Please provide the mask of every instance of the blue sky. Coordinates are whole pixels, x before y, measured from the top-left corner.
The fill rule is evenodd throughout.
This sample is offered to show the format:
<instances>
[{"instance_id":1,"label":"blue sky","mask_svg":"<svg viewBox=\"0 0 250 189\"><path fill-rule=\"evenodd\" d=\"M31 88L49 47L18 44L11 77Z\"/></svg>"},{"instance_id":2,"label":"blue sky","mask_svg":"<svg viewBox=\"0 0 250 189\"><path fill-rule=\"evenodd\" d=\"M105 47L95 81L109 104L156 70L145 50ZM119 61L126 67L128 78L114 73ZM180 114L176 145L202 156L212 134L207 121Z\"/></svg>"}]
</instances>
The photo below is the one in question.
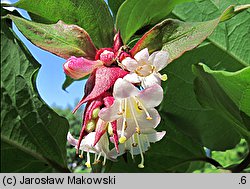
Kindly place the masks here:
<instances>
[{"instance_id":1,"label":"blue sky","mask_svg":"<svg viewBox=\"0 0 250 189\"><path fill-rule=\"evenodd\" d=\"M64 81L65 77L62 66L65 61L65 59L59 57L41 49L35 46L31 43L19 32L14 25L14 30L20 38L28 48L37 61L42 65L38 75L37 82L37 86L39 93L43 99L47 104L51 106L55 106L65 108L69 106L73 108L76 102L82 98L83 94L83 89L86 81L77 81L67 88L67 92L62 90L62 85ZM21 13L24 17L29 18L27 12L22 10ZM8 2L15 3L19 0L9 0ZM1 1L2 2L6 2L8 1Z\"/></svg>"}]
</instances>

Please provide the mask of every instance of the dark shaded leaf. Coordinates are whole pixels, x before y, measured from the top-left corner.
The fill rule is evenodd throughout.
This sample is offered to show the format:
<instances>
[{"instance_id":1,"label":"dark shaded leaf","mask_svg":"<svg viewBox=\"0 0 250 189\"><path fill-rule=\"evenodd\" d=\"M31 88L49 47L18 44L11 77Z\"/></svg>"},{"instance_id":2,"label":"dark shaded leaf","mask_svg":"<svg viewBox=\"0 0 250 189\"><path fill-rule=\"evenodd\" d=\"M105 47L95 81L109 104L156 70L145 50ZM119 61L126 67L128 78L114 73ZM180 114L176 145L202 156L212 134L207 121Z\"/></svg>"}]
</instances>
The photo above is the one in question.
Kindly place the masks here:
<instances>
[{"instance_id":1,"label":"dark shaded leaf","mask_svg":"<svg viewBox=\"0 0 250 189\"><path fill-rule=\"evenodd\" d=\"M246 119L250 120L249 114L250 100L250 92L249 94L250 86L250 67L245 68L237 72L213 71L203 64L193 66L193 71L197 77L194 82L195 92L199 101L203 106L214 109L220 115L225 119L229 121L232 128L230 129L234 130L243 136L248 141L250 141L250 125L244 125L244 122L241 116L243 115ZM246 112L244 113L240 111Z\"/></svg>"},{"instance_id":2,"label":"dark shaded leaf","mask_svg":"<svg viewBox=\"0 0 250 189\"><path fill-rule=\"evenodd\" d=\"M11 29L6 24L5 20L1 20L1 77L1 172L51 172L55 170L58 172L68 172L66 158L66 137L69 126L67 120L59 116L43 102L38 93L35 84L37 72L40 66L38 62L34 59L21 42L13 34Z\"/></svg>"},{"instance_id":3,"label":"dark shaded leaf","mask_svg":"<svg viewBox=\"0 0 250 189\"><path fill-rule=\"evenodd\" d=\"M108 4L110 8L112 11L114 19L115 19L119 8L121 5L125 0L108 0Z\"/></svg>"}]
</instances>

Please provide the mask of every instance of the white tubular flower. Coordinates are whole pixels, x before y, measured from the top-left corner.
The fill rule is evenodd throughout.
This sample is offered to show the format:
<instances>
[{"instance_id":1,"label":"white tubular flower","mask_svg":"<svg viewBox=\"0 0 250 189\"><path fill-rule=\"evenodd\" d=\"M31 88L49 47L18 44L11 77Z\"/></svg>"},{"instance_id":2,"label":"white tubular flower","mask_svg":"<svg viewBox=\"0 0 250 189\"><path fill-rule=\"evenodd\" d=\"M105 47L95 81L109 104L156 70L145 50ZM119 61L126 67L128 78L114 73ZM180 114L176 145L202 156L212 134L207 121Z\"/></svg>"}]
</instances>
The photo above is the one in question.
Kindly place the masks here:
<instances>
[{"instance_id":1,"label":"white tubular flower","mask_svg":"<svg viewBox=\"0 0 250 189\"><path fill-rule=\"evenodd\" d=\"M149 56L149 53L147 48L145 48L137 53L134 57L134 59L133 59L129 57L125 58L122 62L122 64L130 73L123 78L132 83L141 83L141 84L143 88L147 88L155 84L157 84L161 85L161 80L165 81L167 80L167 76L166 74L162 75L158 72L167 66L169 54L165 51L157 51L153 53Z\"/></svg>"},{"instance_id":2,"label":"white tubular flower","mask_svg":"<svg viewBox=\"0 0 250 189\"><path fill-rule=\"evenodd\" d=\"M95 146L93 146L95 139L95 132L91 132L83 139L80 145L80 150L82 150L80 157L83 157L83 152L87 152L87 160L85 164L89 169L91 166L90 153L94 153L95 155L95 161L98 161L102 155L104 158L103 165L105 165L106 161L107 158L113 161L115 159L108 155L110 151L109 148L109 142L108 137L106 133L103 135ZM77 148L77 146L78 140L76 139L68 132L67 139L69 143Z\"/></svg>"},{"instance_id":3,"label":"white tubular flower","mask_svg":"<svg viewBox=\"0 0 250 189\"><path fill-rule=\"evenodd\" d=\"M123 79L119 78L114 85L113 95L115 100L112 106L106 109L102 109L99 113L99 117L105 121L110 122L117 120L118 130L120 134L119 143L123 143L132 136L135 132L140 133L146 133L156 127L160 122L160 115L154 107L159 105L163 98L163 92L162 87L156 84L146 89L141 91L132 84L127 81Z\"/></svg>"},{"instance_id":4,"label":"white tubular flower","mask_svg":"<svg viewBox=\"0 0 250 189\"><path fill-rule=\"evenodd\" d=\"M110 108L102 109L99 113L99 117L107 122L111 122L117 120L117 129L119 137L119 141L122 154L127 146L135 148L130 151L132 155L141 154L141 163L137 166L143 169L144 165L144 159L143 154L148 148L150 144L148 143L158 141L165 135L165 131L159 133L154 130L160 122L160 115L154 107L158 106L161 102L163 98L163 91L160 85L156 84L146 89L141 91L132 84L124 79L119 78L114 85L113 96L115 100L112 106L108 107ZM116 157L115 153L113 152L108 155L111 156Z\"/></svg>"},{"instance_id":5,"label":"white tubular flower","mask_svg":"<svg viewBox=\"0 0 250 189\"><path fill-rule=\"evenodd\" d=\"M142 133L140 134L136 133L123 144L119 144L120 153L118 154L116 150L114 149L113 149L109 152L109 156L116 158L121 155L127 152L130 152L132 157L133 160L135 155L141 154L141 163L137 166L140 168L144 168L144 160L143 153L144 153L149 149L150 145L150 143L154 143L161 140L164 136L166 133L166 131L158 132L157 132L153 129L148 133Z\"/></svg>"},{"instance_id":6,"label":"white tubular flower","mask_svg":"<svg viewBox=\"0 0 250 189\"><path fill-rule=\"evenodd\" d=\"M138 166L143 169L144 159L143 154L147 149L149 147L149 142L155 142L161 139L165 135L165 131L159 134L153 129L160 123L160 115L154 107L158 106L161 102L163 98L163 91L160 85L156 84L146 89L141 91L132 84L124 79L119 78L115 83L114 88L113 95L115 99L114 103L110 108L102 109L99 113L99 117L104 120L111 122L117 120L117 129L119 136L119 143L125 145L120 147L124 149L127 144L138 144L138 147L130 151L135 155L141 153L142 162ZM111 153L110 156L116 156ZM162 137L157 137L159 135ZM145 146L146 143L148 146Z\"/></svg>"}]
</instances>

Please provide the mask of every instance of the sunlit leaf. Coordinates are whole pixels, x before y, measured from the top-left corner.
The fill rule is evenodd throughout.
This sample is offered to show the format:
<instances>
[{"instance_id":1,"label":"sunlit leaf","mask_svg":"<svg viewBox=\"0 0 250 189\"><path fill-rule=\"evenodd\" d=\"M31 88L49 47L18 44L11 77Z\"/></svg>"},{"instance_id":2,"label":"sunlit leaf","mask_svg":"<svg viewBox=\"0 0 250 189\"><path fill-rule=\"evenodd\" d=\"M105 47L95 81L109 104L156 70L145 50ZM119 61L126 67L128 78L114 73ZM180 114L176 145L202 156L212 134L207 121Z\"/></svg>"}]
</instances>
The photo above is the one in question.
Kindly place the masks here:
<instances>
[{"instance_id":1,"label":"sunlit leaf","mask_svg":"<svg viewBox=\"0 0 250 189\"><path fill-rule=\"evenodd\" d=\"M68 25L60 21L56 24L42 24L34 22L18 17L11 15L7 15L16 25L21 32L33 43L37 46L41 48L57 55L61 57L66 59L72 56L80 56L85 57L89 59L94 59L96 53L96 49L89 36L87 32L78 26L74 25Z\"/></svg>"},{"instance_id":2,"label":"sunlit leaf","mask_svg":"<svg viewBox=\"0 0 250 189\"><path fill-rule=\"evenodd\" d=\"M235 6L230 6L217 18L209 21L199 22L184 22L174 19L167 19L158 24L145 34L142 37L134 46L131 51L132 55L134 55L139 51L147 47L151 53L157 50L164 50L168 51L169 55L169 62L181 56L183 53L196 47L206 39L214 30L218 25L220 21L230 18L236 14L234 11Z\"/></svg>"},{"instance_id":3,"label":"sunlit leaf","mask_svg":"<svg viewBox=\"0 0 250 189\"><path fill-rule=\"evenodd\" d=\"M143 0L126 0L119 9L116 20L116 28L120 30L124 43L127 43L128 41L133 35L136 31L147 25L151 25L161 21L162 20L168 15L177 4L190 1L191 0L174 0L176 1L168 0L147 0L146 2Z\"/></svg>"},{"instance_id":4,"label":"sunlit leaf","mask_svg":"<svg viewBox=\"0 0 250 189\"><path fill-rule=\"evenodd\" d=\"M68 24L74 24L79 26L88 32L96 47L111 47L113 39L113 20L111 15L106 4L103 0L59 0L41 0L37 1L31 0L21 0L14 4L14 6L27 10L31 15L32 19L37 22L48 23L55 23L61 20Z\"/></svg>"}]
</instances>

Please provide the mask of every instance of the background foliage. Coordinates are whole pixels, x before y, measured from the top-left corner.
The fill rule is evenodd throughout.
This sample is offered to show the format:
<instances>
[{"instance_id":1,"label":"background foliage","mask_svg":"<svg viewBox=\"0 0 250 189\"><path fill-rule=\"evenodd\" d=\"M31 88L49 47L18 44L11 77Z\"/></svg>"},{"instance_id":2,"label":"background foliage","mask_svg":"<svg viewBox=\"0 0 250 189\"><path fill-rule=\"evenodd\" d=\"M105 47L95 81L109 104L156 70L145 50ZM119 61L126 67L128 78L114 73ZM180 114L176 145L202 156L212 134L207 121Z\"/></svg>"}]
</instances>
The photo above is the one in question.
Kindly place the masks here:
<instances>
[{"instance_id":1,"label":"background foliage","mask_svg":"<svg viewBox=\"0 0 250 189\"><path fill-rule=\"evenodd\" d=\"M66 144L66 137L69 125L72 133L77 136L79 132L82 118L80 114L72 115L70 109L62 110L48 107L39 96L35 84L39 64L13 32L11 26L11 19L16 23L21 32L35 44L39 41L44 49L56 54L55 50L50 46L54 41L56 47L60 34L56 24L59 19L65 23L64 27L69 29L72 24L78 25L88 32L97 48L111 46L114 32L113 27L120 31L125 43L132 47L144 33L150 30L149 36L137 49L143 48L143 44L155 50L160 48L167 49L174 55L171 63L162 72L168 74L168 80L163 82L164 94L164 100L158 108L162 117L161 125L156 129L168 131L166 137L158 143L153 145L146 154L145 169L137 168L137 162L133 162L128 154L120 158L118 163L108 162L104 171L119 172L229 172L249 171L250 156L248 147L250 143L250 56L249 9L242 11L238 11L233 8L227 9L228 13L221 16L222 12L229 6L233 4L245 4L250 2L245 0L231 1L217 1L213 0L195 1L158 1L148 0L146 6L140 6L146 2L142 0L132 0L122 1L108 0L108 6L101 0L90 1L64 0L60 1L60 10L56 0L44 0L37 2L29 0L21 0L12 6L28 10L33 22L21 18L17 13L2 11L1 42L1 92L1 143L2 147L1 160L1 172L50 172L55 171L66 172L70 170L74 172L90 172L83 166L85 161L74 156L74 149ZM66 38L60 38L60 42L69 46L88 49L78 44L76 35L68 42ZM168 18L166 25L160 24L155 29L154 25ZM45 32L46 28L52 29L53 36ZM175 53L173 45L182 53ZM182 40L187 44L182 46ZM174 18L184 22L172 20ZM44 24L55 24L48 26ZM225 15L230 19L226 20ZM17 154L18 158L12 155Z\"/></svg>"}]
</instances>

